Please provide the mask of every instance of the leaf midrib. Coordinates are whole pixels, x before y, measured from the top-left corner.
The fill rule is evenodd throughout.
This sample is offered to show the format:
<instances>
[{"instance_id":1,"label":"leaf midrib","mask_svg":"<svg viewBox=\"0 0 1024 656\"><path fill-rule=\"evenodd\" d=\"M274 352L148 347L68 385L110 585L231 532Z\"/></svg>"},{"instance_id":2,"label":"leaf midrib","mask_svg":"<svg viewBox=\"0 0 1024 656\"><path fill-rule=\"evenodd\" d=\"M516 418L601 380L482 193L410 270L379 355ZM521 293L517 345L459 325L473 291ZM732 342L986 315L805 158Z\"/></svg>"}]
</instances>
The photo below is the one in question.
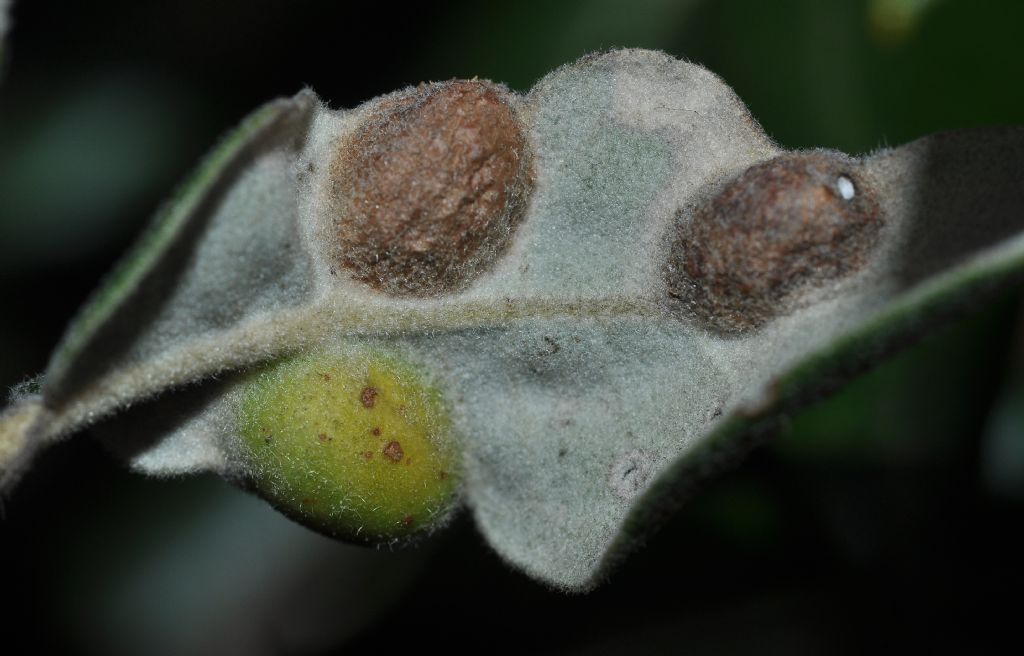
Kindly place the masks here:
<instances>
[{"instance_id":1,"label":"leaf midrib","mask_svg":"<svg viewBox=\"0 0 1024 656\"><path fill-rule=\"evenodd\" d=\"M443 302L429 306L384 306L370 302L348 303L342 308L335 302L325 301L286 310L274 309L259 313L238 326L196 339L154 358L146 358L113 370L77 394L69 395L58 405L50 408L55 418L49 432L51 437L63 435L99 420L130 403L153 397L157 393L229 371L249 367L285 354L310 349L328 340L352 337L387 339L504 328L511 322L533 320L664 319L670 316L666 307L652 298L606 296L565 301L542 297L506 298L496 301L469 300L458 302Z\"/></svg>"}]
</instances>

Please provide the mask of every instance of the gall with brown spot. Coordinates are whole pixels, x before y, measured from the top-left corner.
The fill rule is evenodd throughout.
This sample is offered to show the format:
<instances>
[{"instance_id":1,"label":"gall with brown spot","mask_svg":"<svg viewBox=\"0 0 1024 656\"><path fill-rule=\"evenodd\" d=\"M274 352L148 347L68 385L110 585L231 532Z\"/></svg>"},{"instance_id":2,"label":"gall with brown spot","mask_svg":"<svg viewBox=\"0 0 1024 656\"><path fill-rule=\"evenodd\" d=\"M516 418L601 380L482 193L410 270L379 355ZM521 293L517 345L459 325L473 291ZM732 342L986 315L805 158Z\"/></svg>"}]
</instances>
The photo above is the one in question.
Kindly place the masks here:
<instances>
[{"instance_id":1,"label":"gall with brown spot","mask_svg":"<svg viewBox=\"0 0 1024 656\"><path fill-rule=\"evenodd\" d=\"M378 389L371 387L365 387L360 394L360 401L364 408L374 408L378 394Z\"/></svg>"},{"instance_id":2,"label":"gall with brown spot","mask_svg":"<svg viewBox=\"0 0 1024 656\"><path fill-rule=\"evenodd\" d=\"M393 462L396 463L400 462L404 456L403 449L398 441L392 440L385 445L382 452L384 456Z\"/></svg>"}]
</instances>

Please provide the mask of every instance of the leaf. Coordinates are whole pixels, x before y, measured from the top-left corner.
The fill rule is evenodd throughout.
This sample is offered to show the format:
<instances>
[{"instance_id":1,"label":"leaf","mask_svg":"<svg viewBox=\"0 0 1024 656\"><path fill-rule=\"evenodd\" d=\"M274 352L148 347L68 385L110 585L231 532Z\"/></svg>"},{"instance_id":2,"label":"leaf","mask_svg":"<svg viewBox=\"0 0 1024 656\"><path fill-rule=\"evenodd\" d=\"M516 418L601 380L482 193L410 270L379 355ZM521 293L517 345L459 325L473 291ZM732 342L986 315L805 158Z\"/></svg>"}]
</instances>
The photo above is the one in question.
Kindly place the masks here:
<instances>
[{"instance_id":1,"label":"leaf","mask_svg":"<svg viewBox=\"0 0 1024 656\"><path fill-rule=\"evenodd\" d=\"M300 254L293 261L269 263L259 258L259 252L291 247L293 222L279 215L293 213L296 201L289 158L315 101L311 94L304 92L292 100L274 102L255 112L216 149L164 209L69 326L41 381L13 397L23 399L8 411L12 421L0 425L0 455L0 462L8 462L25 444L27 458L35 447L86 425L117 408L164 388L147 388L148 369L165 342L186 334L191 339L218 332L220 328L280 302L285 305L301 293L306 280L292 272L305 266ZM207 352L170 375L170 384L188 381L191 372L208 373L217 366ZM14 481L22 466L15 464L0 470L0 483ZM224 302L213 297L232 289L246 299ZM24 417L44 415L46 421L27 421ZM258 253L256 257L244 258L246 251ZM266 202L256 213L253 206Z\"/></svg>"},{"instance_id":2,"label":"leaf","mask_svg":"<svg viewBox=\"0 0 1024 656\"><path fill-rule=\"evenodd\" d=\"M262 492L290 516L346 539L392 540L435 529L450 515L437 508L422 526L387 489L367 490L356 473L340 493L331 462L355 463L359 453L376 467L404 466L400 432L417 425L427 443L461 452L458 490L487 539L504 559L542 581L569 590L587 590L685 498L692 485L772 427L775 419L830 389L978 298L1018 277L1024 253L1023 129L947 133L857 159L829 151L785 152L769 140L726 84L704 69L654 52L627 50L591 56L549 74L524 98L484 81L452 82L406 89L347 112L320 107L307 92L257 113L211 160L70 328L37 392L21 393L0 424L0 443L15 455L122 409L127 411L96 429L139 470L162 475L211 470ZM358 532L377 517L354 500L368 496L399 510L370 536ZM443 400L428 422L408 410L435 391Z\"/></svg>"}]
</instances>

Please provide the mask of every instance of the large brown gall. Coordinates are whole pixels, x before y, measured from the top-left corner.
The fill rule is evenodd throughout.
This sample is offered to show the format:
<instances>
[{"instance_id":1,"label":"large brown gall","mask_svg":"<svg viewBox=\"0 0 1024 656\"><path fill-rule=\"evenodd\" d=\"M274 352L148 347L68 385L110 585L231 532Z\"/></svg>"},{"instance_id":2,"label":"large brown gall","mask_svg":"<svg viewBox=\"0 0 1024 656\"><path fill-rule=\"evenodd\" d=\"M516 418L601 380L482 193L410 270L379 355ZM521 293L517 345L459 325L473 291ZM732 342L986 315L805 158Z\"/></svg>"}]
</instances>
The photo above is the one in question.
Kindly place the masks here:
<instances>
[{"instance_id":1,"label":"large brown gall","mask_svg":"<svg viewBox=\"0 0 1024 656\"><path fill-rule=\"evenodd\" d=\"M379 100L350 137L342 142L330 170L337 261L357 279L381 291L402 296L428 296L462 289L497 258L524 212L533 181L529 144L515 107L515 98L507 89L487 81L461 80L420 86Z\"/></svg>"},{"instance_id":2,"label":"large brown gall","mask_svg":"<svg viewBox=\"0 0 1024 656\"><path fill-rule=\"evenodd\" d=\"M694 213L690 222L681 226L671 250L667 279L669 293L709 329L722 333L738 333L758 327L796 305L803 292L861 269L878 239L881 226L878 204L870 187L857 175L857 161L838 153L818 151L786 154L750 168Z\"/></svg>"}]
</instances>

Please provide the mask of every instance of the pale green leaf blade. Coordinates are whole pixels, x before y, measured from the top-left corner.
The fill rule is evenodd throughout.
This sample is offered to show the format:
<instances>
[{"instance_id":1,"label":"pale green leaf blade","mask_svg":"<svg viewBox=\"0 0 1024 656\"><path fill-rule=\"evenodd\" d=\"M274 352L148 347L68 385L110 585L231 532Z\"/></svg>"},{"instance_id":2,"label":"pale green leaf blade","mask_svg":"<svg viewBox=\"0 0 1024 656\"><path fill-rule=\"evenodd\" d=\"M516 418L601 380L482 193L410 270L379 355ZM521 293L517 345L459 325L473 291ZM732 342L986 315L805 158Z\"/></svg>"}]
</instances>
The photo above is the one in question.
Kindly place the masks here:
<instances>
[{"instance_id":1,"label":"pale green leaf blade","mask_svg":"<svg viewBox=\"0 0 1024 656\"><path fill-rule=\"evenodd\" d=\"M336 249L338 206L332 199L349 179L335 175L354 127L387 103L401 102L403 91L347 112L313 111L301 141L244 162L245 175L228 180L209 230L188 241L195 258L172 258L106 308L65 358L57 357L46 386L9 413L5 426L37 427L53 421L69 429L173 387L218 374L219 378L130 410L110 426L111 443L140 470L162 475L213 470L245 485L275 464L247 462L239 443L251 381L247 367L296 352L340 356L383 349L407 361L444 397L462 459L462 493L485 537L504 559L542 581L567 590L587 590L675 507L697 481L766 430L783 414L828 391L973 300L1020 277L1024 256L1024 129L948 133L857 159L826 151L803 154L841 162L841 174L815 182L809 199L781 222L802 216L807 203L866 203L878 238L867 239L864 253L817 243L808 286L796 275L781 282L787 294L746 317L747 308L680 302L679 271L692 277L697 218L711 216L726 236L711 245L725 253L744 236L734 222L778 203L792 176L751 208L734 202L706 214L748 172L795 159L769 140L729 87L705 69L656 53L628 49L590 57L551 73L519 101L535 164L535 184L522 222L510 229L507 249L464 287L415 297L390 294L357 279ZM258 245L296 244L232 278L239 233L214 229L240 216L287 217L284 222L253 223ZM762 262L762 251L779 246L769 238L729 260L731 274ZM290 389L284 415L304 423L310 397ZM134 320L128 310L155 288L160 311ZM335 405L359 414L358 395L348 394ZM60 421L25 409L47 403ZM323 386L332 378L313 369L309 383ZM205 188L196 203L221 197ZM331 440L311 433L311 449ZM843 275L813 278L830 266ZM245 282L266 270L270 280Z\"/></svg>"},{"instance_id":2,"label":"pale green leaf blade","mask_svg":"<svg viewBox=\"0 0 1024 656\"><path fill-rule=\"evenodd\" d=\"M14 391L11 417L21 417L29 406L38 422L5 421L3 442L12 451L1 459L5 476L18 468L8 464L21 449L33 450L31 442L46 442L105 415L119 406L161 390L146 387L137 374L133 385L123 379L181 339L207 335L229 329L251 314L280 302L295 303L308 287L307 264L300 257L275 268L277 250L291 246L298 251L297 202L292 164L293 154L304 142L305 128L318 101L305 91L293 99L274 101L253 113L215 149L160 212L132 250L120 262L67 329L42 379L30 389ZM199 360L193 380L212 369ZM222 291L238 293L234 302L216 298Z\"/></svg>"},{"instance_id":3,"label":"pale green leaf blade","mask_svg":"<svg viewBox=\"0 0 1024 656\"><path fill-rule=\"evenodd\" d=\"M295 100L276 101L254 112L211 153L173 199L168 202L133 248L115 268L68 328L47 369L46 386L50 394L59 394L65 378L74 376L70 369L78 364L76 360L98 338L103 327L115 321L117 312L122 311L157 268L165 263L175 245L189 237L185 232L189 229L201 229L196 224L208 218L223 192L258 155L283 139L296 139L293 131L300 130L307 117L313 99L303 95Z\"/></svg>"}]
</instances>

